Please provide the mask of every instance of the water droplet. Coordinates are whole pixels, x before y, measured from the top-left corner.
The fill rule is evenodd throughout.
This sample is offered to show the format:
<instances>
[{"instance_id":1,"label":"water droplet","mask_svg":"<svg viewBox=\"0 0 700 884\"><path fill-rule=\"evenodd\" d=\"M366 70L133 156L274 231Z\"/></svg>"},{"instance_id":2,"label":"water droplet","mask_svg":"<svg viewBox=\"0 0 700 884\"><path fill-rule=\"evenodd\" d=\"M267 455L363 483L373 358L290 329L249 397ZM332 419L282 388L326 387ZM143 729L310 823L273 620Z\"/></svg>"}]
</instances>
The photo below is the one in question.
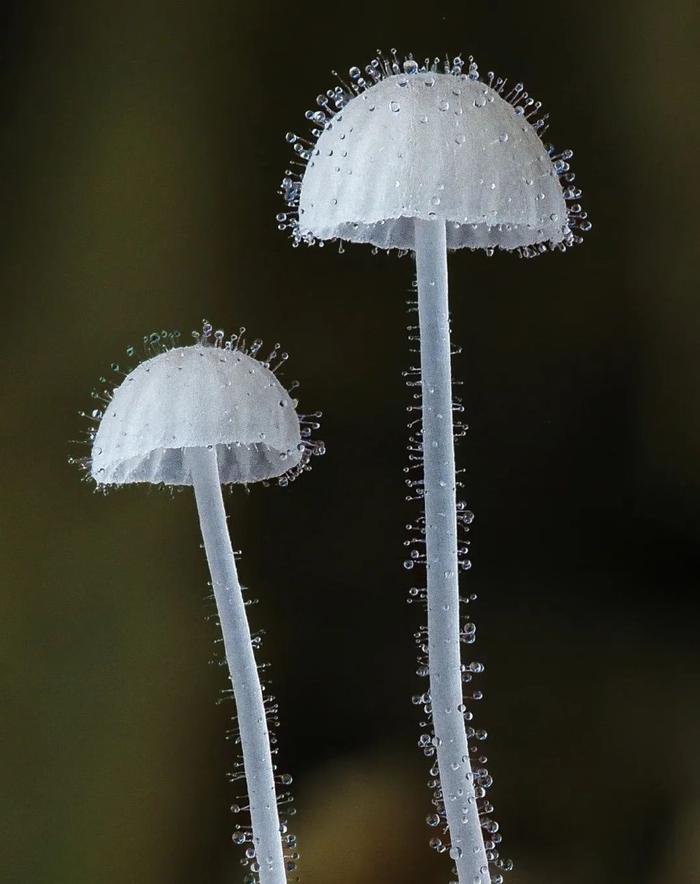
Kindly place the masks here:
<instances>
[{"instance_id":1,"label":"water droplet","mask_svg":"<svg viewBox=\"0 0 700 884\"><path fill-rule=\"evenodd\" d=\"M393 100L389 103L390 110L394 113L398 113L400 110L400 105L397 101Z\"/></svg>"}]
</instances>

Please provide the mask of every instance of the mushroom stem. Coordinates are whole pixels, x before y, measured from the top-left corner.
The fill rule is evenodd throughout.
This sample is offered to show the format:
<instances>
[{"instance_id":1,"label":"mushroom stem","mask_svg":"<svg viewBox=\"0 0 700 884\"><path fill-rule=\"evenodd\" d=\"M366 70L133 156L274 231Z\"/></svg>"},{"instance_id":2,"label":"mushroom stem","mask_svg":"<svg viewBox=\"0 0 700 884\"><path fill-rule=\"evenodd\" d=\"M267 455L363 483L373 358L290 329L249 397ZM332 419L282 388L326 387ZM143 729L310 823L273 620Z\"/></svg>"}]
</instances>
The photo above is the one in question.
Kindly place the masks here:
<instances>
[{"instance_id":1,"label":"mushroom stem","mask_svg":"<svg viewBox=\"0 0 700 884\"><path fill-rule=\"evenodd\" d=\"M261 884L286 884L285 864L281 837L269 736L265 707L243 598L228 530L219 477L216 449L192 448L187 452L202 534L218 611L236 707L251 815L253 839Z\"/></svg>"},{"instance_id":2,"label":"mushroom stem","mask_svg":"<svg viewBox=\"0 0 700 884\"><path fill-rule=\"evenodd\" d=\"M452 408L451 352L449 318L446 231L445 221L415 220L415 251L417 272L421 362L425 524L428 614L428 639L431 707L441 788L451 843L450 855L456 864L460 884L491 884L476 801L464 721L460 707L462 703L455 466Z\"/></svg>"}]
</instances>

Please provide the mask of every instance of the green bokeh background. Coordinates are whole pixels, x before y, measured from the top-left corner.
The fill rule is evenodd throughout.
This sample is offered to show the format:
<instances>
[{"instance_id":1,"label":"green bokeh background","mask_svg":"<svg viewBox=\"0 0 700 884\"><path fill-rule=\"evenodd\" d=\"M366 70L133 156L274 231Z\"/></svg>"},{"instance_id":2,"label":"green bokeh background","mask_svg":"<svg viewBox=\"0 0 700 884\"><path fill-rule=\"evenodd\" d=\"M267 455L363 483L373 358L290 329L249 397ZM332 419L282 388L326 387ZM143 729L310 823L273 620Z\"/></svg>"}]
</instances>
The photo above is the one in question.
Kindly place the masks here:
<instances>
[{"instance_id":1,"label":"green bokeh background","mask_svg":"<svg viewBox=\"0 0 700 884\"><path fill-rule=\"evenodd\" d=\"M700 494L698 231L697 3L687 0L541 5L515 3L300 4L124 1L5 4L1 51L3 209L0 376L2 465L0 879L13 884L236 884L243 879L225 775L233 753L223 737L231 709L215 704L224 673L209 665L215 628L204 620L207 576L191 496L140 488L98 496L67 462L96 378L153 328L197 328L204 316L232 331L241 324L293 354L285 377L302 379L302 409L323 408L327 455L293 488L235 491L227 500L244 580L262 601L253 611L281 705L281 764L294 774L304 884L445 884L450 863L429 851L427 765L417 749L413 633L421 613L404 602L410 581L403 568L405 404L401 373L408 363L403 302L412 263L359 248L294 249L276 229L277 185L289 159L284 132L303 127L303 112L332 81L329 71L368 61L377 45L418 53L474 52L481 66L524 81L552 114L551 140L576 149L574 164L595 227L582 248L534 261L458 253L450 259L454 336L466 349L455 362L472 430L460 450L470 506L477 512L469 590L479 593L477 658L487 664L479 723L489 729L494 803L519 884L696 884L700 874L700 737L697 573Z\"/></svg>"}]
</instances>

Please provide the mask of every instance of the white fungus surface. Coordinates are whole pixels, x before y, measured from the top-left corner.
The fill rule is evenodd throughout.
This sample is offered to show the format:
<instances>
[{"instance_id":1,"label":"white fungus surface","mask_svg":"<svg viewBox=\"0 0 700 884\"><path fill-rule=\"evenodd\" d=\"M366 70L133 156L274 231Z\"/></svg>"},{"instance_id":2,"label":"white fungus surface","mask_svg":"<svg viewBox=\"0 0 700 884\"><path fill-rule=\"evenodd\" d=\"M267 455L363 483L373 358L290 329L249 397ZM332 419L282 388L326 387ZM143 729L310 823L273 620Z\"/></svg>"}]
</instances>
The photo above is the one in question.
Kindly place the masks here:
<instances>
[{"instance_id":1,"label":"white fungus surface","mask_svg":"<svg viewBox=\"0 0 700 884\"><path fill-rule=\"evenodd\" d=\"M390 76L355 97L326 125L314 148L302 180L299 209L299 234L323 240L336 238L388 248L414 249L414 219L440 219L447 222L447 248L492 248L515 249L543 242L560 243L570 234L565 200L559 177L540 138L523 114L484 82L450 74L423 72Z\"/></svg>"},{"instance_id":2,"label":"white fungus surface","mask_svg":"<svg viewBox=\"0 0 700 884\"><path fill-rule=\"evenodd\" d=\"M191 485L192 481L184 452L189 448L216 448L221 483L249 483L280 476L296 466L302 458L300 425L294 402L272 372L254 358L238 351L198 344L193 346L172 349L142 363L129 373L116 391L100 422L92 448L91 476L100 485L117 485L133 483L163 483L169 485Z\"/></svg>"}]
</instances>

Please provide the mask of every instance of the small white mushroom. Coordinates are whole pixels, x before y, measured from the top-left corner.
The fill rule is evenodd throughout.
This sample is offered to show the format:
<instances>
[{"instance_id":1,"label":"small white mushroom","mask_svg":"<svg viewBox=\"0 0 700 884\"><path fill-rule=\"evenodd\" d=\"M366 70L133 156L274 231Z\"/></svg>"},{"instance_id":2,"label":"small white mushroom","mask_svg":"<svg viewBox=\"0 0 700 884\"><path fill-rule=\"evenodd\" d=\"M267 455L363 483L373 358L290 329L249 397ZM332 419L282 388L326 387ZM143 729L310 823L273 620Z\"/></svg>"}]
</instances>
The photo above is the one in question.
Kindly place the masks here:
<instances>
[{"instance_id":1,"label":"small white mushroom","mask_svg":"<svg viewBox=\"0 0 700 884\"><path fill-rule=\"evenodd\" d=\"M419 442L423 470L422 493L425 510L419 540L424 545L427 570L429 697L439 774L438 805L449 829L450 851L461 884L500 884L506 864L485 847L482 829L495 825L487 816L481 818L463 715L458 572L470 564L458 539L457 511L447 265L447 249L513 250L527 258L552 250L564 251L581 240L579 232L590 228L569 168L570 150L559 154L542 142L547 119L520 83L512 85L490 73L483 82L473 58L417 63L410 55L401 63L394 49L389 58L380 54L362 71L356 67L335 88L317 97L317 109L305 113L312 127L310 136L286 135L304 168L287 170L281 188L290 210L276 216L281 229L290 229L295 245L335 240L372 244L376 248L415 252L418 293L422 427ZM488 859L495 862L492 878Z\"/></svg>"},{"instance_id":2,"label":"small white mushroom","mask_svg":"<svg viewBox=\"0 0 700 884\"><path fill-rule=\"evenodd\" d=\"M109 487L138 483L152 483L170 486L193 485L236 706L251 817L254 860L261 884L285 884L287 870L294 867L293 859L285 860L278 809L266 711L223 503L221 484L246 484L276 478L282 485L308 468L311 454L323 453L323 443L309 441L310 422L298 417L296 404L270 367L270 359L287 359L276 348L265 363L255 358L259 341L247 351L241 343L223 342L223 333L217 332L210 344L211 327L206 323L204 333L194 346L170 348L144 361L126 375L109 400L104 411L92 413L99 424L94 435L91 460L86 466L98 486ZM249 839L239 830L234 840L241 844Z\"/></svg>"}]
</instances>

